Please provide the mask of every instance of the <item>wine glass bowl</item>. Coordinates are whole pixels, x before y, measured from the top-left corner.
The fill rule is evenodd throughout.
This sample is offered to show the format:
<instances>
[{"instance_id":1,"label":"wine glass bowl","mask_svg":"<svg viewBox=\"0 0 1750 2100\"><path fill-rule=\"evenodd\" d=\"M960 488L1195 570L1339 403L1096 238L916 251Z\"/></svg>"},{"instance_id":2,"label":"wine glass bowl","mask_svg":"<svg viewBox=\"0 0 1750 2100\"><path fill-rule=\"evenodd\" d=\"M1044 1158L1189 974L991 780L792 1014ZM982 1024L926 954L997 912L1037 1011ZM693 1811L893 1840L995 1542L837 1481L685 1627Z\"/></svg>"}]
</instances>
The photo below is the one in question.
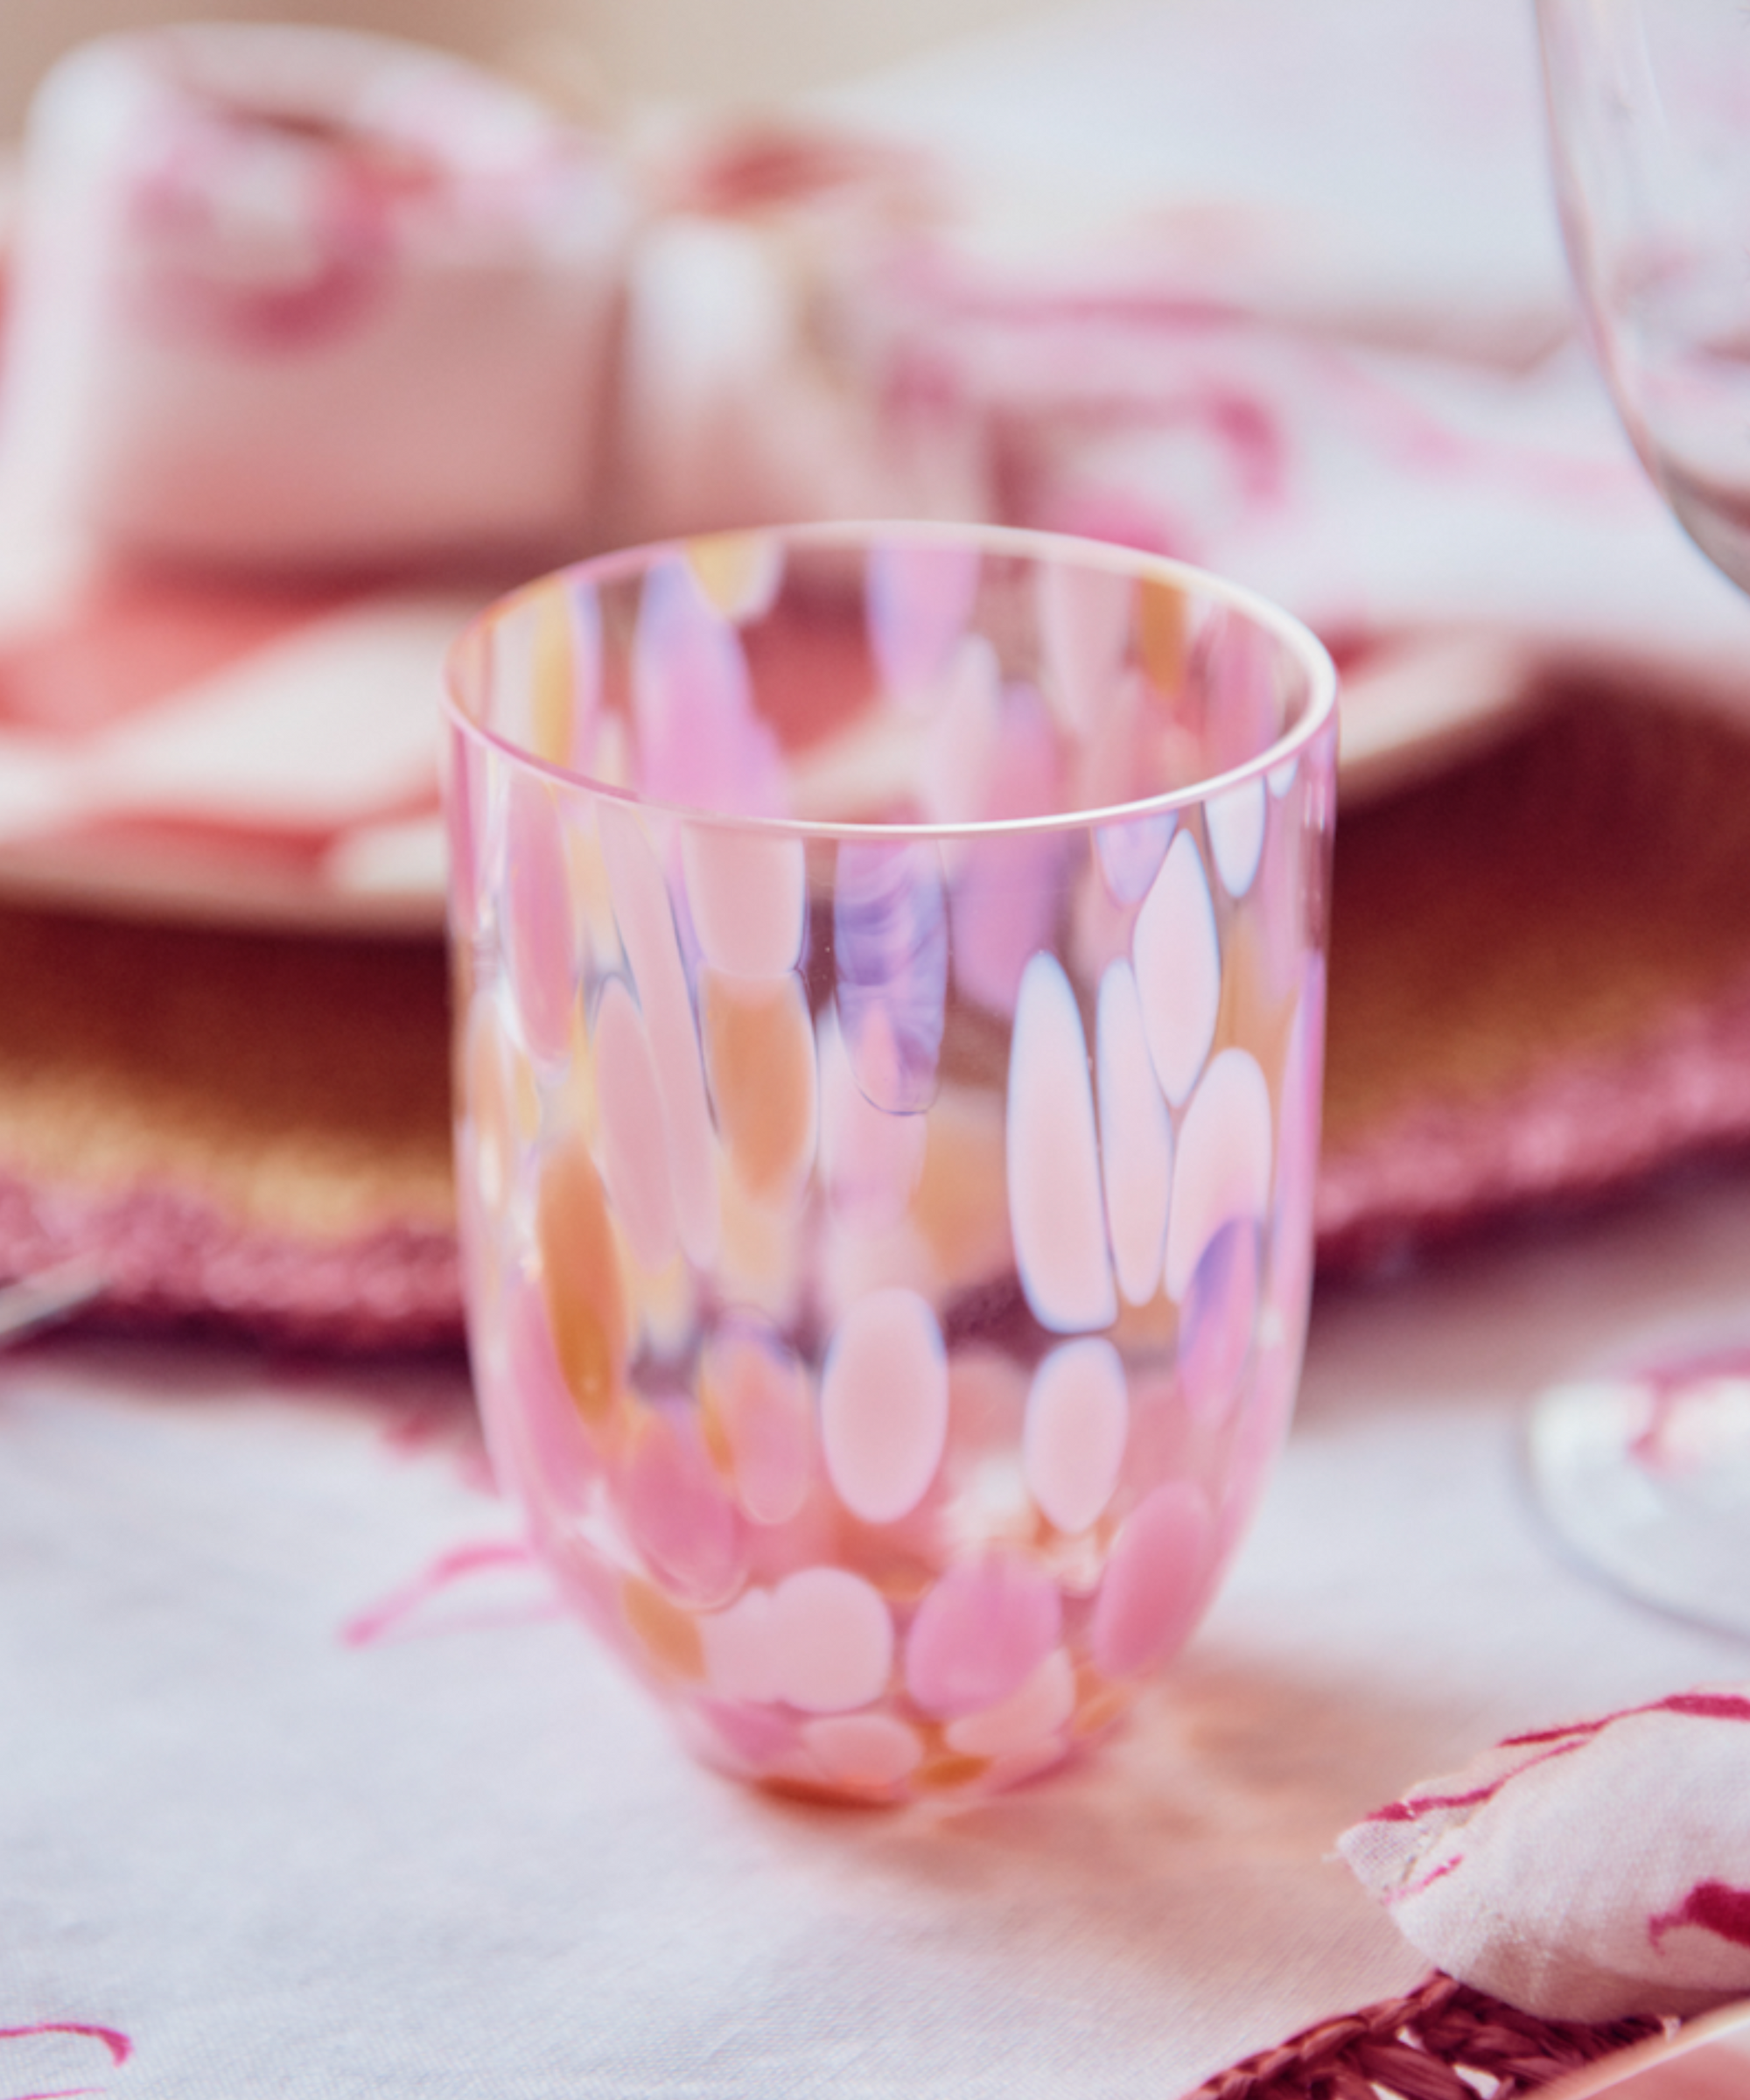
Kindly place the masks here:
<instances>
[{"instance_id":1,"label":"wine glass bowl","mask_svg":"<svg viewBox=\"0 0 1750 2100\"><path fill-rule=\"evenodd\" d=\"M1738 0L1536 0L1555 195L1586 330L1622 423L1664 500L1701 551L1739 587L1750 592L1750 11ZM1750 1335L1668 1331L1546 1390L1531 1412L1527 1438L1533 1492L1557 1535L1584 1564L1640 1600L1707 1625L1750 1634Z\"/></svg>"},{"instance_id":2,"label":"wine glass bowl","mask_svg":"<svg viewBox=\"0 0 1750 2100\"><path fill-rule=\"evenodd\" d=\"M1537 0L1554 186L1567 251L1591 343L1626 430L1665 500L1697 544L1735 583L1750 589L1750 16L1733 0Z\"/></svg>"}]
</instances>

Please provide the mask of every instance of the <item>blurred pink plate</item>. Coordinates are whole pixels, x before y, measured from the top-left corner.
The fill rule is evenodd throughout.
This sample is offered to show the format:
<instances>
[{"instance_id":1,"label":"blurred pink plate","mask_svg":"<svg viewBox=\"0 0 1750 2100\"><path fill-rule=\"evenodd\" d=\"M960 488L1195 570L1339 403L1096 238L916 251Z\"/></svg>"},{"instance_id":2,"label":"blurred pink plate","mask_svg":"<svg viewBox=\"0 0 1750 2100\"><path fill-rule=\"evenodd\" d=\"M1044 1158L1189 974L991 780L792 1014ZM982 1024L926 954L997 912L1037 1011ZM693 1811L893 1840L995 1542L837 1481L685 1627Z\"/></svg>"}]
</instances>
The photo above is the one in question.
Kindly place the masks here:
<instances>
[{"instance_id":1,"label":"blurred pink plate","mask_svg":"<svg viewBox=\"0 0 1750 2100\"><path fill-rule=\"evenodd\" d=\"M55 532L0 497L0 898L173 919L311 931L432 935L443 927L445 861L436 771L441 667L449 641L500 585L422 589L209 577L106 566L71 535ZM1419 637L1376 648L1344 678L1341 792L1348 805L1396 790L1465 756L1516 721L1531 686L1521 649L1488 635Z\"/></svg>"},{"instance_id":2,"label":"blurred pink plate","mask_svg":"<svg viewBox=\"0 0 1750 2100\"><path fill-rule=\"evenodd\" d=\"M1750 2002L1740 2001L1691 2020L1675 2034L1635 2046L1600 2060L1543 2089L1544 2100L1592 2100L1593 2096L1610 2094L1622 2100L1739 2100L1750 2092Z\"/></svg>"},{"instance_id":3,"label":"blurred pink plate","mask_svg":"<svg viewBox=\"0 0 1750 2100\"><path fill-rule=\"evenodd\" d=\"M68 537L0 513L0 896L101 910L309 930L431 934L442 926L444 865L437 765L441 666L447 644L491 591L225 580L106 567Z\"/></svg>"}]
</instances>

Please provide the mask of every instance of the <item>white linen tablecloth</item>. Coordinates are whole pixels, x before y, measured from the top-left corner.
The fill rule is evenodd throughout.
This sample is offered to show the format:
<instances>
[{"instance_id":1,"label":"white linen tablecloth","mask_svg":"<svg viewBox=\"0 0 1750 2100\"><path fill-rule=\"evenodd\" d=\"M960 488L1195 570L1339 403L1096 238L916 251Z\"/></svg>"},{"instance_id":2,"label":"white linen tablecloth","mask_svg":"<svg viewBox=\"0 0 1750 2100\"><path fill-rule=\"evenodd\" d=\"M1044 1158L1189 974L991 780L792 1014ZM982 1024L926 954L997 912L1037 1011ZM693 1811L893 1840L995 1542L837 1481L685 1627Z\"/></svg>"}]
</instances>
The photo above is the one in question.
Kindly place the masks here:
<instances>
[{"instance_id":1,"label":"white linen tablecloth","mask_svg":"<svg viewBox=\"0 0 1750 2100\"><path fill-rule=\"evenodd\" d=\"M655 1712L556 1606L483 1478L460 1367L322 1369L194 1345L52 1340L0 1359L0 2100L85 2092L134 2100L796 2095L1166 2099L1306 2023L1410 1987L1424 1966L1333 1854L1336 1835L1366 1810L1503 1734L1746 1672L1744 1644L1657 1619L1564 1564L1529 1507L1516 1438L1536 1388L1646 1323L1732 1310L1750 1272L1750 1179L1676 1181L1610 1215L1516 1234L1416 1274L1320 1300L1300 1417L1250 1542L1209 1620L1130 1730L1085 1767L957 1814L826 1811L746 1793L690 1764ZM1694 664L1734 655L1749 618L1641 486L1593 387L1582 404L1581 466L1606 444L1606 502L1583 472L1533 510L1517 478L1453 472L1405 529L1395 479L1327 461L1346 528L1212 537L1209 550L1312 613L1356 606L1377 626L1524 624L1528 575L1548 586L1550 634L1625 648L1670 624ZM1383 156L1361 171L1382 223L1355 216L1342 164L1306 203L1309 223L1352 228L1354 253L1311 241L1310 295L1386 276L1404 298L1363 354L1407 389L1449 383L1466 417L1545 420L1519 337L1400 364L1426 306L1547 318L1560 286L1536 174L1523 21L1498 0L1480 60L1428 76L1474 96L1442 121L1478 135L1500 115L1514 150L1484 199L1526 229L1508 277L1452 229L1473 185L1440 164L1453 207L1421 242L1420 183L1385 188L1421 132L1415 94L1368 96ZM1184 179L1228 121L1187 58L1172 102L1170 32L1069 68L1058 29L1018 46L1010 118L1030 117L1026 83L1060 74L1061 125L1019 139L1044 166L1058 140L1098 135L1117 66L1132 95L1110 125L1111 193ZM1326 155L1320 86L1398 8L1345 7L1346 40L1281 51L1208 183L1214 195L1263 129L1291 165L1259 162L1270 195ZM872 97L861 114L946 107L1006 77L976 57ZM1184 5L1200 38L1271 12ZM1341 322L1304 304L1288 318L1303 346ZM1137 139L1165 141L1159 162L1124 158Z\"/></svg>"},{"instance_id":2,"label":"white linen tablecloth","mask_svg":"<svg viewBox=\"0 0 1750 2100\"><path fill-rule=\"evenodd\" d=\"M514 1550L512 1517L484 1487L459 1370L318 1370L201 1348L60 1340L0 1360L0 2095L97 2092L124 2100L548 2095L1170 2096L1309 2021L1410 1987L1424 1967L1332 1854L1338 1831L1422 1772L1444 1769L1504 1732L1745 1672L1744 1646L1645 1613L1566 1566L1545 1540L1522 1488L1516 1444L1525 1403L1542 1382L1646 1323L1731 1309L1750 1263L1750 1180L1723 1176L1673 1185L1610 1215L1519 1235L1404 1279L1320 1299L1298 1420L1259 1520L1214 1614L1134 1726L1087 1767L952 1816L810 1809L748 1793L695 1767Z\"/></svg>"}]
</instances>

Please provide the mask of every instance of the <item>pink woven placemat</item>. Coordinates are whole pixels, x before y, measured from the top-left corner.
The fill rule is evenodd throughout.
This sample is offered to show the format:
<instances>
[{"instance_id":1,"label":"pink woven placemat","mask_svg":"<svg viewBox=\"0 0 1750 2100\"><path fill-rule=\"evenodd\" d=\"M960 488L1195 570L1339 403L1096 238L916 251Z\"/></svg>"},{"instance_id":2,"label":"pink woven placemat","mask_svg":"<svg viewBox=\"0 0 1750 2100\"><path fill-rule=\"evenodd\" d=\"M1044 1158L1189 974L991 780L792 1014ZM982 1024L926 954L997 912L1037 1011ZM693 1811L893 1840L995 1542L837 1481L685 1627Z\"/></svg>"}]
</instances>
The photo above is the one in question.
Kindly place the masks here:
<instances>
[{"instance_id":1,"label":"pink woven placemat","mask_svg":"<svg viewBox=\"0 0 1750 2100\"><path fill-rule=\"evenodd\" d=\"M1538 2020L1437 1971L1410 1994L1321 2022L1209 2079L1186 2100L1516 2100L1600 2058L1662 2033L1666 2023L1642 2016L1596 2025Z\"/></svg>"},{"instance_id":2,"label":"pink woven placemat","mask_svg":"<svg viewBox=\"0 0 1750 2100\"><path fill-rule=\"evenodd\" d=\"M1598 1197L1681 1157L1750 1142L1750 733L1724 718L1592 684L1550 691L1517 735L1429 781L1341 816L1335 873L1325 1158L1317 1197L1320 1264L1327 1274L1386 1264L1518 1210ZM155 1323L195 1320L344 1348L458 1344L463 1329L451 1186L445 962L438 942L248 934L8 906L0 914L0 1274L79 1251L94 1256L111 1282L99 1318Z\"/></svg>"},{"instance_id":3,"label":"pink woven placemat","mask_svg":"<svg viewBox=\"0 0 1750 2100\"><path fill-rule=\"evenodd\" d=\"M1750 1142L1750 729L1724 715L1593 682L1550 688L1519 733L1438 777L1340 819L1334 890L1324 1153L1316 1207L1320 1264L1326 1271L1376 1264L1530 1206L1598 1198L1676 1159Z\"/></svg>"},{"instance_id":4,"label":"pink woven placemat","mask_svg":"<svg viewBox=\"0 0 1750 2100\"><path fill-rule=\"evenodd\" d=\"M450 1164L445 964L438 942L256 934L13 907L0 910L0 1270L12 1274L78 1253L94 1260L108 1286L96 1317L130 1323L216 1322L291 1340L346 1348L457 1345L462 1332Z\"/></svg>"}]
</instances>

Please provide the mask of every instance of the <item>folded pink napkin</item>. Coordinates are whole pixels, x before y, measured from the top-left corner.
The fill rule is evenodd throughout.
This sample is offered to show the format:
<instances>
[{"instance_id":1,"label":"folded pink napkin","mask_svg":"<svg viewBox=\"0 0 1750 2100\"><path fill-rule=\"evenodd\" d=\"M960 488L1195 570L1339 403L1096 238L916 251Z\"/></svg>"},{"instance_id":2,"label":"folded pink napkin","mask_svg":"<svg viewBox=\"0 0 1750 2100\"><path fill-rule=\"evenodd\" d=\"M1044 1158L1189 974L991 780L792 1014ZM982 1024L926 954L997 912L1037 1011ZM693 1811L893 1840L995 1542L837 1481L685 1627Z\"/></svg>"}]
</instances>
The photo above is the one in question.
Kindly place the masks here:
<instances>
[{"instance_id":1,"label":"folded pink napkin","mask_svg":"<svg viewBox=\"0 0 1750 2100\"><path fill-rule=\"evenodd\" d=\"M64 58L34 97L26 141L5 392L8 482L127 550L237 567L382 568L438 558L540 562L573 550L595 499L606 377L631 206L624 168L601 144L472 66L418 46L353 32L277 25L197 24L97 39Z\"/></svg>"},{"instance_id":2,"label":"folded pink napkin","mask_svg":"<svg viewBox=\"0 0 1750 2100\"><path fill-rule=\"evenodd\" d=\"M1410 1942L1445 1972L1542 2019L1600 2023L1633 2014L1687 2016L1750 1992L1750 1686L1689 1691L1598 1718L1508 1739L1452 1774L1423 1783L1345 1832L1340 1852Z\"/></svg>"},{"instance_id":3,"label":"folded pink napkin","mask_svg":"<svg viewBox=\"0 0 1750 2100\"><path fill-rule=\"evenodd\" d=\"M444 654L482 594L460 589L298 587L270 578L244 582L122 568L83 548L51 574L34 573L0 525L0 892L260 923L438 929L444 878L435 727Z\"/></svg>"},{"instance_id":4,"label":"folded pink napkin","mask_svg":"<svg viewBox=\"0 0 1750 2100\"><path fill-rule=\"evenodd\" d=\"M265 566L403 564L472 551L519 556L797 516L932 514L1080 528L1182 554L1256 586L1310 620L1346 658L1346 744L1360 751L1378 704L1475 715L1521 697L1548 662L1642 661L1718 688L1750 648L1750 611L1684 545L1632 458L1576 334L1543 163L1533 41L1511 0L1355 0L1337 20L1284 0L1177 0L1093 10L942 57L760 127L712 118L628 146L579 130L458 59L340 31L203 24L101 40L65 60L36 98L24 164L1 478L24 478L113 544Z\"/></svg>"},{"instance_id":5,"label":"folded pink napkin","mask_svg":"<svg viewBox=\"0 0 1750 2100\"><path fill-rule=\"evenodd\" d=\"M963 200L932 154L861 138L854 130L791 117L782 122L696 123L668 137L640 164L647 214L626 256L623 346L612 415L612 467L594 528L615 543L802 519L923 516L956 520L995 518L1004 506L993 478L995 438L989 410L917 327L905 285Z\"/></svg>"}]
</instances>

